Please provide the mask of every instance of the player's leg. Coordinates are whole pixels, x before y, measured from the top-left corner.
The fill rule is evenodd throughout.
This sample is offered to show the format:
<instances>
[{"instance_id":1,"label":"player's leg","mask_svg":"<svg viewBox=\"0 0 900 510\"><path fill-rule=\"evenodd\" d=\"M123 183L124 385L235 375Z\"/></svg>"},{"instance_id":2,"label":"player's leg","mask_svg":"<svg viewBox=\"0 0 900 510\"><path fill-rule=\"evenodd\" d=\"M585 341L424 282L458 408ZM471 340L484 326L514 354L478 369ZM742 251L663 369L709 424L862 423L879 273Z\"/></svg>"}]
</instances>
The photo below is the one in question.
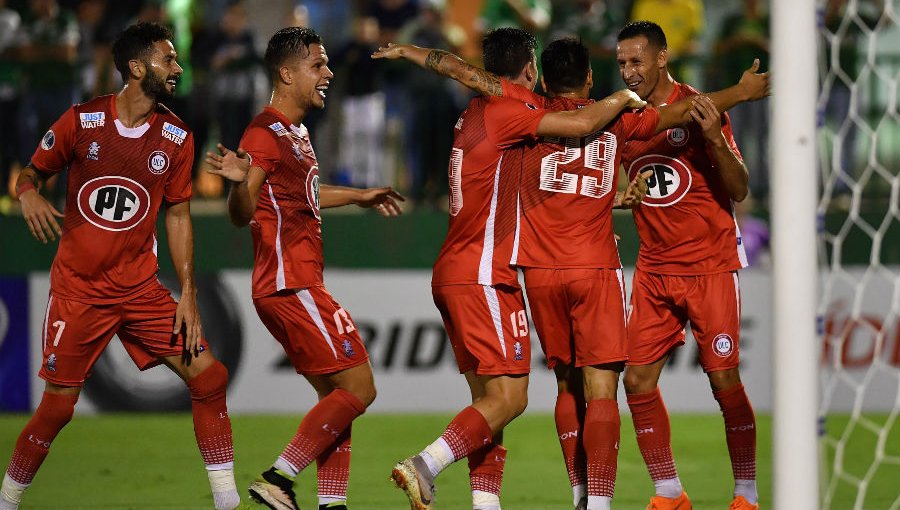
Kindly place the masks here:
<instances>
[{"instance_id":1,"label":"player's leg","mask_svg":"<svg viewBox=\"0 0 900 510\"><path fill-rule=\"evenodd\" d=\"M587 506L587 459L583 444L583 431L586 408L586 402L584 392L584 386L581 369L571 365L557 364L554 368L558 390L554 413L555 424L569 479L573 492L573 503L577 510L585 510Z\"/></svg>"},{"instance_id":2,"label":"player's leg","mask_svg":"<svg viewBox=\"0 0 900 510\"><path fill-rule=\"evenodd\" d=\"M753 410L739 375L740 318L740 292L738 276L736 272L703 276L690 297L692 309L699 310L690 317L694 335L698 342L701 364L708 376L713 394L720 407L723 416L727 442L735 483L732 509L749 510L759 507L756 479L756 422Z\"/></svg>"},{"instance_id":3,"label":"player's leg","mask_svg":"<svg viewBox=\"0 0 900 510\"><path fill-rule=\"evenodd\" d=\"M350 426L353 420L362 414L376 396L374 381L366 350L351 317L328 293L323 286L272 295L254 300L259 316L270 332L282 345L298 373L303 375L317 391L320 400L303 418L294 436L270 468L251 485L250 493L253 498L271 508L297 508L293 487L296 475L315 460L322 469L320 480L320 494L323 504L342 504L341 496L346 497L346 483L349 476Z\"/></svg>"},{"instance_id":4,"label":"player's leg","mask_svg":"<svg viewBox=\"0 0 900 510\"><path fill-rule=\"evenodd\" d=\"M42 332L43 350L43 362L38 375L46 381L43 397L37 409L18 437L11 459L0 487L0 510L17 509L25 490L29 486L48 453L51 445L59 433L71 419L83 384L92 367L112 337L118 324L118 311L111 307L98 307L59 298L51 294L47 304Z\"/></svg>"},{"instance_id":5,"label":"player's leg","mask_svg":"<svg viewBox=\"0 0 900 510\"><path fill-rule=\"evenodd\" d=\"M474 510L500 510L500 495L507 452L503 444L503 430L494 435L492 443L479 448L467 456L468 462L470 485L472 493L472 506ZM473 404L486 396L486 390L483 378L467 377Z\"/></svg>"},{"instance_id":6,"label":"player's leg","mask_svg":"<svg viewBox=\"0 0 900 510\"><path fill-rule=\"evenodd\" d=\"M204 338L201 342L202 350L198 357L189 357L183 351L184 341L181 335L172 343L172 329L177 306L168 289L159 284L140 296L122 304L123 323L118 332L124 347L138 367L143 370L162 363L175 372L185 382L190 394L195 437L206 471L216 510L230 510L239 507L240 501L234 479L234 461L231 425L226 406L227 369L211 352Z\"/></svg>"},{"instance_id":7,"label":"player's leg","mask_svg":"<svg viewBox=\"0 0 900 510\"><path fill-rule=\"evenodd\" d=\"M654 509L690 509L691 505L678 475L671 448L671 432L669 416L658 387L659 378L671 350L684 342L685 315L681 309L672 305L669 298L674 289L666 284L668 277L648 274L639 270L635 272L627 330L629 357L623 379L625 389L639 448L655 487L655 494L647 508Z\"/></svg>"}]
</instances>

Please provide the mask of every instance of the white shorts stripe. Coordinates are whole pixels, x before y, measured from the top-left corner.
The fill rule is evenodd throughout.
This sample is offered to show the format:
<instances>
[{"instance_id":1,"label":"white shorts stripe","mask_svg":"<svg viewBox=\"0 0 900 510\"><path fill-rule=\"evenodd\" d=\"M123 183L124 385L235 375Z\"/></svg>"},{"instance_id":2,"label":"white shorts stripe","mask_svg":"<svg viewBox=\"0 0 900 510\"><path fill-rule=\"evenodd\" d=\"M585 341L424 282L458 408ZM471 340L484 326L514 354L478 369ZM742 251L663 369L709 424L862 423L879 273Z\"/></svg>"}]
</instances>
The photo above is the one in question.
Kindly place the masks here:
<instances>
[{"instance_id":1,"label":"white shorts stripe","mask_svg":"<svg viewBox=\"0 0 900 510\"><path fill-rule=\"evenodd\" d=\"M330 348L334 355L335 359L339 359L337 353L330 336L319 312L312 294L306 289L300 289L296 294L304 307L320 331L324 339Z\"/></svg>"},{"instance_id":2,"label":"white shorts stripe","mask_svg":"<svg viewBox=\"0 0 900 510\"><path fill-rule=\"evenodd\" d=\"M53 296L50 294L46 307L44 321L42 339L42 351L46 348L48 341L47 334L48 336L48 329L49 315L51 307L53 300Z\"/></svg>"},{"instance_id":3,"label":"white shorts stripe","mask_svg":"<svg viewBox=\"0 0 900 510\"><path fill-rule=\"evenodd\" d=\"M490 286L483 286L489 309L497 335L503 357L507 358L505 343L503 332L502 320L499 300L495 288Z\"/></svg>"},{"instance_id":4,"label":"white shorts stripe","mask_svg":"<svg viewBox=\"0 0 900 510\"><path fill-rule=\"evenodd\" d=\"M740 290L739 277L737 271L732 272L735 290L736 301L737 307L738 316L740 319L741 313L741 301Z\"/></svg>"},{"instance_id":5,"label":"white shorts stripe","mask_svg":"<svg viewBox=\"0 0 900 510\"><path fill-rule=\"evenodd\" d=\"M625 292L624 276L622 268L616 269L616 275L618 280L623 307L623 320L626 325L627 323L627 315L626 310L627 306Z\"/></svg>"},{"instance_id":6,"label":"white shorts stripe","mask_svg":"<svg viewBox=\"0 0 900 510\"><path fill-rule=\"evenodd\" d=\"M266 182L271 202L276 213L277 217L277 227L275 247L278 262L276 278L276 290L280 291L286 289L284 266L284 262L282 250L281 236L282 224L282 218L279 206L274 195L273 189L270 183Z\"/></svg>"}]
</instances>

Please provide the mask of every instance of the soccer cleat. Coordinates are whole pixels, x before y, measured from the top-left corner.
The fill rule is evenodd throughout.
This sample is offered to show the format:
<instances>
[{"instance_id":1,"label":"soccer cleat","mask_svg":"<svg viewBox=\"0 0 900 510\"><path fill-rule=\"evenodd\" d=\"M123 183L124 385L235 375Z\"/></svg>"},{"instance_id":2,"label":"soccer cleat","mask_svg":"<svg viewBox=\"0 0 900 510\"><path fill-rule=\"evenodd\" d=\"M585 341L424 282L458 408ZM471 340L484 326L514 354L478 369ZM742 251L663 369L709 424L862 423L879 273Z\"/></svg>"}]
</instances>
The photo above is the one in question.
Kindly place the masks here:
<instances>
[{"instance_id":1,"label":"soccer cleat","mask_svg":"<svg viewBox=\"0 0 900 510\"><path fill-rule=\"evenodd\" d=\"M299 510L293 489L293 480L278 470L273 467L263 473L249 486L249 494L251 498L271 509L276 510Z\"/></svg>"},{"instance_id":2,"label":"soccer cleat","mask_svg":"<svg viewBox=\"0 0 900 510\"><path fill-rule=\"evenodd\" d=\"M435 489L427 467L419 456L406 459L395 465L392 471L391 478L395 485L406 493L410 503L410 510L431 510Z\"/></svg>"},{"instance_id":3,"label":"soccer cleat","mask_svg":"<svg viewBox=\"0 0 900 510\"><path fill-rule=\"evenodd\" d=\"M753 504L748 501L742 496L736 496L731 503L728 510L759 510L759 504Z\"/></svg>"},{"instance_id":4,"label":"soccer cleat","mask_svg":"<svg viewBox=\"0 0 900 510\"><path fill-rule=\"evenodd\" d=\"M580 499L576 507L575 506L575 510L587 510L587 504L588 500L587 496L585 496Z\"/></svg>"},{"instance_id":5,"label":"soccer cleat","mask_svg":"<svg viewBox=\"0 0 900 510\"><path fill-rule=\"evenodd\" d=\"M649 504L646 508L646 510L692 510L692 504L685 491L682 491L681 495L676 498L667 498L660 496L655 496L651 499Z\"/></svg>"}]
</instances>

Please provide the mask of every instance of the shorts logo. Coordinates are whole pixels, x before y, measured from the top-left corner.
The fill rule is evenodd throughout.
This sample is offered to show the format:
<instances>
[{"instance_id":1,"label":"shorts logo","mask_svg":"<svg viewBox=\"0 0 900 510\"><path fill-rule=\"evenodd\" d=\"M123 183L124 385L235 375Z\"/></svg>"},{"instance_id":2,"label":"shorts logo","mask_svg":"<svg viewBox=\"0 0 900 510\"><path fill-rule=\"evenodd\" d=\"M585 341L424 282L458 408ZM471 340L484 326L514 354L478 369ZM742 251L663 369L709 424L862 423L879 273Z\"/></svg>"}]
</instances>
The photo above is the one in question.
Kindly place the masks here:
<instances>
[{"instance_id":1,"label":"shorts logo","mask_svg":"<svg viewBox=\"0 0 900 510\"><path fill-rule=\"evenodd\" d=\"M57 358L55 354L51 353L48 357L47 359L46 366L47 371L51 372L55 372L56 370L56 362Z\"/></svg>"},{"instance_id":2,"label":"shorts logo","mask_svg":"<svg viewBox=\"0 0 900 510\"><path fill-rule=\"evenodd\" d=\"M677 147L684 146L688 142L689 138L689 133L686 129L679 127L678 127L667 130L667 139L670 145Z\"/></svg>"},{"instance_id":3,"label":"shorts logo","mask_svg":"<svg viewBox=\"0 0 900 510\"><path fill-rule=\"evenodd\" d=\"M77 201L79 210L88 222L102 229L112 231L122 231L131 229L140 224L147 215L150 207L150 196L146 189L136 181L120 176L105 176L93 179L85 183L78 192Z\"/></svg>"},{"instance_id":4,"label":"shorts logo","mask_svg":"<svg viewBox=\"0 0 900 510\"><path fill-rule=\"evenodd\" d=\"M102 127L105 125L105 112L87 112L79 114L81 127L87 129Z\"/></svg>"},{"instance_id":5,"label":"shorts logo","mask_svg":"<svg viewBox=\"0 0 900 510\"><path fill-rule=\"evenodd\" d=\"M162 129L161 133L163 137L171 141L175 142L179 147L183 143L187 136L187 131L172 124L165 122Z\"/></svg>"},{"instance_id":6,"label":"shorts logo","mask_svg":"<svg viewBox=\"0 0 900 510\"><path fill-rule=\"evenodd\" d=\"M638 158L632 162L628 169L629 179L633 180L638 174L649 170L653 172L648 181L648 192L643 201L643 205L654 207L664 207L673 205L679 202L691 188L692 182L692 174L690 170L681 160L657 154L652 154Z\"/></svg>"},{"instance_id":7,"label":"shorts logo","mask_svg":"<svg viewBox=\"0 0 900 510\"><path fill-rule=\"evenodd\" d=\"M55 144L55 134L52 129L46 132L41 141L40 145L43 150L50 150Z\"/></svg>"},{"instance_id":8,"label":"shorts logo","mask_svg":"<svg viewBox=\"0 0 900 510\"><path fill-rule=\"evenodd\" d=\"M88 148L87 159L98 161L99 159L99 155L100 145L96 141L92 141Z\"/></svg>"},{"instance_id":9,"label":"shorts logo","mask_svg":"<svg viewBox=\"0 0 900 510\"><path fill-rule=\"evenodd\" d=\"M523 360L523 349L521 343L518 341L516 341L513 346L514 348L514 360L519 361Z\"/></svg>"},{"instance_id":10,"label":"shorts logo","mask_svg":"<svg viewBox=\"0 0 900 510\"><path fill-rule=\"evenodd\" d=\"M716 336L712 343L713 350L717 356L725 358L730 356L734 351L734 343L731 337L727 334L722 333Z\"/></svg>"},{"instance_id":11,"label":"shorts logo","mask_svg":"<svg viewBox=\"0 0 900 510\"><path fill-rule=\"evenodd\" d=\"M165 172L168 167L169 159L166 153L162 151L155 151L148 157L148 168L150 172L156 175L159 175Z\"/></svg>"},{"instance_id":12,"label":"shorts logo","mask_svg":"<svg viewBox=\"0 0 900 510\"><path fill-rule=\"evenodd\" d=\"M321 219L319 209L320 209L319 190L319 170L318 165L311 167L307 175L306 183L307 201L316 218Z\"/></svg>"},{"instance_id":13,"label":"shorts logo","mask_svg":"<svg viewBox=\"0 0 900 510\"><path fill-rule=\"evenodd\" d=\"M350 340L344 339L342 343L342 347L344 351L346 357L351 358L355 357L355 352L353 348Z\"/></svg>"}]
</instances>

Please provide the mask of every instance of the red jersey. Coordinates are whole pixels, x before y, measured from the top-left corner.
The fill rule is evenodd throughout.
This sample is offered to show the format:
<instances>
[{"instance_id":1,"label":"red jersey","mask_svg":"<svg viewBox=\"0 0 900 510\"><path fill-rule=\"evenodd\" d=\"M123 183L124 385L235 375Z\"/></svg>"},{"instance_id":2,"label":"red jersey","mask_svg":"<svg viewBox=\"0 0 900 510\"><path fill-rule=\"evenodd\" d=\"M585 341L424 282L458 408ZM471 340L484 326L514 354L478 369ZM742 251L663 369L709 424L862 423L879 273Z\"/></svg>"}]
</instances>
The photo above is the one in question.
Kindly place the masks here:
<instances>
[{"instance_id":1,"label":"red jersey","mask_svg":"<svg viewBox=\"0 0 900 510\"><path fill-rule=\"evenodd\" d=\"M473 98L457 121L449 165L450 213L448 232L433 270L432 285L470 284L518 286L517 272L510 264L517 224L518 159L522 150L505 150L527 139L535 137L538 125L546 112L542 107L544 98L524 88L503 80L503 97Z\"/></svg>"},{"instance_id":2,"label":"red jersey","mask_svg":"<svg viewBox=\"0 0 900 510\"><path fill-rule=\"evenodd\" d=\"M51 292L63 298L89 304L109 304L127 301L155 284L158 267L157 259L156 218L163 200L171 204L187 201L192 197L191 182L194 151L192 136L182 121L161 104L142 126L126 128L118 119L114 95L105 95L68 109L45 134L30 163L36 170L48 176L69 168L63 233L51 270Z\"/></svg>"},{"instance_id":3,"label":"red jersey","mask_svg":"<svg viewBox=\"0 0 900 510\"><path fill-rule=\"evenodd\" d=\"M710 274L735 270L748 266L739 230L734 215L732 202L720 179L714 160L707 153L705 140L698 124L692 123L684 128L672 128L646 141L629 141L625 147L623 163L630 178L645 170L653 170L653 175L649 181L649 191L641 206L632 211L640 240L640 248L636 268L647 272L675 275ZM666 103L671 103L699 93L686 84L675 83L675 88ZM737 155L741 157L734 140L729 117L724 113L722 129L728 144Z\"/></svg>"},{"instance_id":4,"label":"red jersey","mask_svg":"<svg viewBox=\"0 0 900 510\"><path fill-rule=\"evenodd\" d=\"M263 170L266 174L250 225L254 247L254 260L252 294L254 298L264 297L286 289L301 289L323 284L323 262L319 200L319 169L306 126L293 126L291 121L274 108L267 107L249 124L239 144L252 156L252 165Z\"/></svg>"},{"instance_id":5,"label":"red jersey","mask_svg":"<svg viewBox=\"0 0 900 510\"><path fill-rule=\"evenodd\" d=\"M658 111L649 109L625 111L602 130L583 138L545 138L526 145L521 168L521 227L518 249L512 262L519 266L549 268L621 268L612 221L612 208L617 188L620 159L625 142L633 138L648 138L654 135L659 119ZM547 107L554 110L575 110L593 101L557 97L549 100Z\"/></svg>"}]
</instances>

